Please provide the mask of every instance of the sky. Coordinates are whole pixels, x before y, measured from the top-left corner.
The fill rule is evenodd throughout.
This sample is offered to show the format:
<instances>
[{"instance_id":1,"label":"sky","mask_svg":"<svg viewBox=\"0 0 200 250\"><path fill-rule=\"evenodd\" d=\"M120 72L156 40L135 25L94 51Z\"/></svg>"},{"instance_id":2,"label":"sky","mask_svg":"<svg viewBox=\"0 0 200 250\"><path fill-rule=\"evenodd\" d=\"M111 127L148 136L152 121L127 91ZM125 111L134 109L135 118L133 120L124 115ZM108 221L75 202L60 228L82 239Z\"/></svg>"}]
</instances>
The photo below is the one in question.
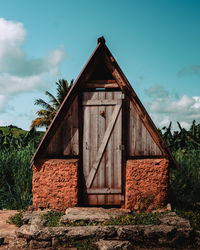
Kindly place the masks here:
<instances>
[{"instance_id":1,"label":"sky","mask_svg":"<svg viewBox=\"0 0 200 250\"><path fill-rule=\"evenodd\" d=\"M97 45L97 37L105 36L106 43L157 127L161 128L168 125L171 120L174 129L178 128L175 122L179 121L182 126L188 129L194 119L200 124L200 1L196 0L76 0L7 0L1 1L0 10L0 126L13 125L28 130L32 120L36 118L36 111L40 108L33 103L38 98L48 100L43 92L47 90L56 95L55 82L62 78L67 80L76 79L88 59Z\"/></svg>"}]
</instances>

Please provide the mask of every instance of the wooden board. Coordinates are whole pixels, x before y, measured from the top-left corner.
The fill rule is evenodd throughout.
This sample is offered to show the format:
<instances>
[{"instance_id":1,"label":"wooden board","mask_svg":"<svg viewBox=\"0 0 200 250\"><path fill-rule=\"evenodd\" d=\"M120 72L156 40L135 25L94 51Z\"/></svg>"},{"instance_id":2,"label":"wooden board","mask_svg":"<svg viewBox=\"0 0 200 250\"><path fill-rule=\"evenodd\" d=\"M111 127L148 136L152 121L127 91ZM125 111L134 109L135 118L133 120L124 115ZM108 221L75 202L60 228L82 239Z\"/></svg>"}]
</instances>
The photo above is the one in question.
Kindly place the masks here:
<instances>
[{"instance_id":1,"label":"wooden board","mask_svg":"<svg viewBox=\"0 0 200 250\"><path fill-rule=\"evenodd\" d=\"M158 146L155 142L151 135L146 128L143 122L137 112L137 110L132 102L130 102L130 113L128 131L129 132L128 137L128 150L129 156L162 156L162 152Z\"/></svg>"},{"instance_id":2,"label":"wooden board","mask_svg":"<svg viewBox=\"0 0 200 250\"><path fill-rule=\"evenodd\" d=\"M122 202L122 153L120 146L122 142L122 107L121 92L109 92L101 91L99 92L84 92L83 95L83 173L85 181L85 201L86 205L120 205Z\"/></svg>"},{"instance_id":3,"label":"wooden board","mask_svg":"<svg viewBox=\"0 0 200 250\"><path fill-rule=\"evenodd\" d=\"M78 119L78 96L77 96L70 107L64 118L60 124L56 132L53 136L51 140L46 149L46 155L55 155L66 156L71 155L69 156L78 155L79 153L79 140Z\"/></svg>"}]
</instances>

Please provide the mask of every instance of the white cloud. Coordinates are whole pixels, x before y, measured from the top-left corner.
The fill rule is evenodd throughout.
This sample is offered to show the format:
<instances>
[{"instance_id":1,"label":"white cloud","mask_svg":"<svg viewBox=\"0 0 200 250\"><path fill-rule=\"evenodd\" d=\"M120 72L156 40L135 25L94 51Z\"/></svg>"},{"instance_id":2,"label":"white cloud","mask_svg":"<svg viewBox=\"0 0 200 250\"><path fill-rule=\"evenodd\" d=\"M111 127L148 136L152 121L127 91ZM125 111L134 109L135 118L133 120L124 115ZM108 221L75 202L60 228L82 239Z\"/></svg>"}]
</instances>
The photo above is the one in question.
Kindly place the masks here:
<instances>
[{"instance_id":1,"label":"white cloud","mask_svg":"<svg viewBox=\"0 0 200 250\"><path fill-rule=\"evenodd\" d=\"M62 63L64 56L64 51L61 49L55 49L54 51L50 51L48 55L38 58L33 58L29 59L23 47L23 45L26 35L26 31L22 23L10 21L0 18L0 84L0 112L5 106L6 100L12 95L16 93L24 92L39 88L44 85L45 79L49 74L54 75L58 74L60 65Z\"/></svg>"},{"instance_id":2,"label":"white cloud","mask_svg":"<svg viewBox=\"0 0 200 250\"><path fill-rule=\"evenodd\" d=\"M174 127L172 128L177 129L177 121L185 128L189 128L193 120L200 122L200 96L189 97L188 95L184 95L178 99L166 91L166 95L162 95L162 97L158 92L154 97L152 101L146 105L147 109L155 123L158 127L168 126L170 122L171 120ZM164 93L163 89L162 88L162 93ZM146 90L146 93L148 93L148 90Z\"/></svg>"},{"instance_id":3,"label":"white cloud","mask_svg":"<svg viewBox=\"0 0 200 250\"><path fill-rule=\"evenodd\" d=\"M41 75L37 75L28 77L20 77L12 75L6 74L2 74L4 75L0 75L0 86L1 86L0 90L0 94L2 95L6 93L6 95L22 92L30 91L32 89L37 87L41 82Z\"/></svg>"},{"instance_id":4,"label":"white cloud","mask_svg":"<svg viewBox=\"0 0 200 250\"><path fill-rule=\"evenodd\" d=\"M6 98L5 95L1 95L0 93L0 111L2 109L5 103Z\"/></svg>"}]
</instances>

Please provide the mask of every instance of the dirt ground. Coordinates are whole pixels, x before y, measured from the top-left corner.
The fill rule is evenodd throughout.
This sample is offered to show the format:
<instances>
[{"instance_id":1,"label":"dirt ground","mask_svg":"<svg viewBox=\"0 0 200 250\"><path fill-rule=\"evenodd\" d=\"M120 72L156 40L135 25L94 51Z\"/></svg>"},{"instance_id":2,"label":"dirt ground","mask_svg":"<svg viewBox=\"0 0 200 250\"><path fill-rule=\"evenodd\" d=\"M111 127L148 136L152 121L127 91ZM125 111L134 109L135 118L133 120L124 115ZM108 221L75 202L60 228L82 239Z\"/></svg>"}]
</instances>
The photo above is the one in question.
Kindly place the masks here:
<instances>
[{"instance_id":1,"label":"dirt ground","mask_svg":"<svg viewBox=\"0 0 200 250\"><path fill-rule=\"evenodd\" d=\"M0 210L0 237L4 237L5 238L4 242L7 243L8 243L8 242L14 235L14 231L18 228L14 225L13 225L6 223L6 222L10 216L11 216L17 213L17 211L15 210ZM4 247L6 246L5 245L1 245L3 246L0 246L0 249L8 249Z\"/></svg>"}]
</instances>

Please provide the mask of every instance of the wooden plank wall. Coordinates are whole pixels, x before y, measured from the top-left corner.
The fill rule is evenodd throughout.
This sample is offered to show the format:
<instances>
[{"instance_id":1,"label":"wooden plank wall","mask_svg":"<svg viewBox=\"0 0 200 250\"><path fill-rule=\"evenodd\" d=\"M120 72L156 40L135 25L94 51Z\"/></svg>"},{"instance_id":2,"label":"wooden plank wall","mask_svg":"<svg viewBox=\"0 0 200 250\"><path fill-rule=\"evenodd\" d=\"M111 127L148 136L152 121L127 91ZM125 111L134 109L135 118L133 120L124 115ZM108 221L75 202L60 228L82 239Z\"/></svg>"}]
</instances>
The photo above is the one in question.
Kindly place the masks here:
<instances>
[{"instance_id":1,"label":"wooden plank wall","mask_svg":"<svg viewBox=\"0 0 200 250\"><path fill-rule=\"evenodd\" d=\"M143 122L140 118L134 105L131 101L130 104L130 113L129 122L128 133L129 131L128 140L128 146L129 156L161 156L162 154L161 150L159 148L146 128Z\"/></svg>"},{"instance_id":2,"label":"wooden plank wall","mask_svg":"<svg viewBox=\"0 0 200 250\"><path fill-rule=\"evenodd\" d=\"M64 156L73 155L77 156L79 153L79 141L78 120L78 96L77 96L70 107L65 117L61 122L60 120L60 125L57 130L56 132L51 139L51 140L48 145L45 153L48 155L57 155Z\"/></svg>"}]
</instances>

